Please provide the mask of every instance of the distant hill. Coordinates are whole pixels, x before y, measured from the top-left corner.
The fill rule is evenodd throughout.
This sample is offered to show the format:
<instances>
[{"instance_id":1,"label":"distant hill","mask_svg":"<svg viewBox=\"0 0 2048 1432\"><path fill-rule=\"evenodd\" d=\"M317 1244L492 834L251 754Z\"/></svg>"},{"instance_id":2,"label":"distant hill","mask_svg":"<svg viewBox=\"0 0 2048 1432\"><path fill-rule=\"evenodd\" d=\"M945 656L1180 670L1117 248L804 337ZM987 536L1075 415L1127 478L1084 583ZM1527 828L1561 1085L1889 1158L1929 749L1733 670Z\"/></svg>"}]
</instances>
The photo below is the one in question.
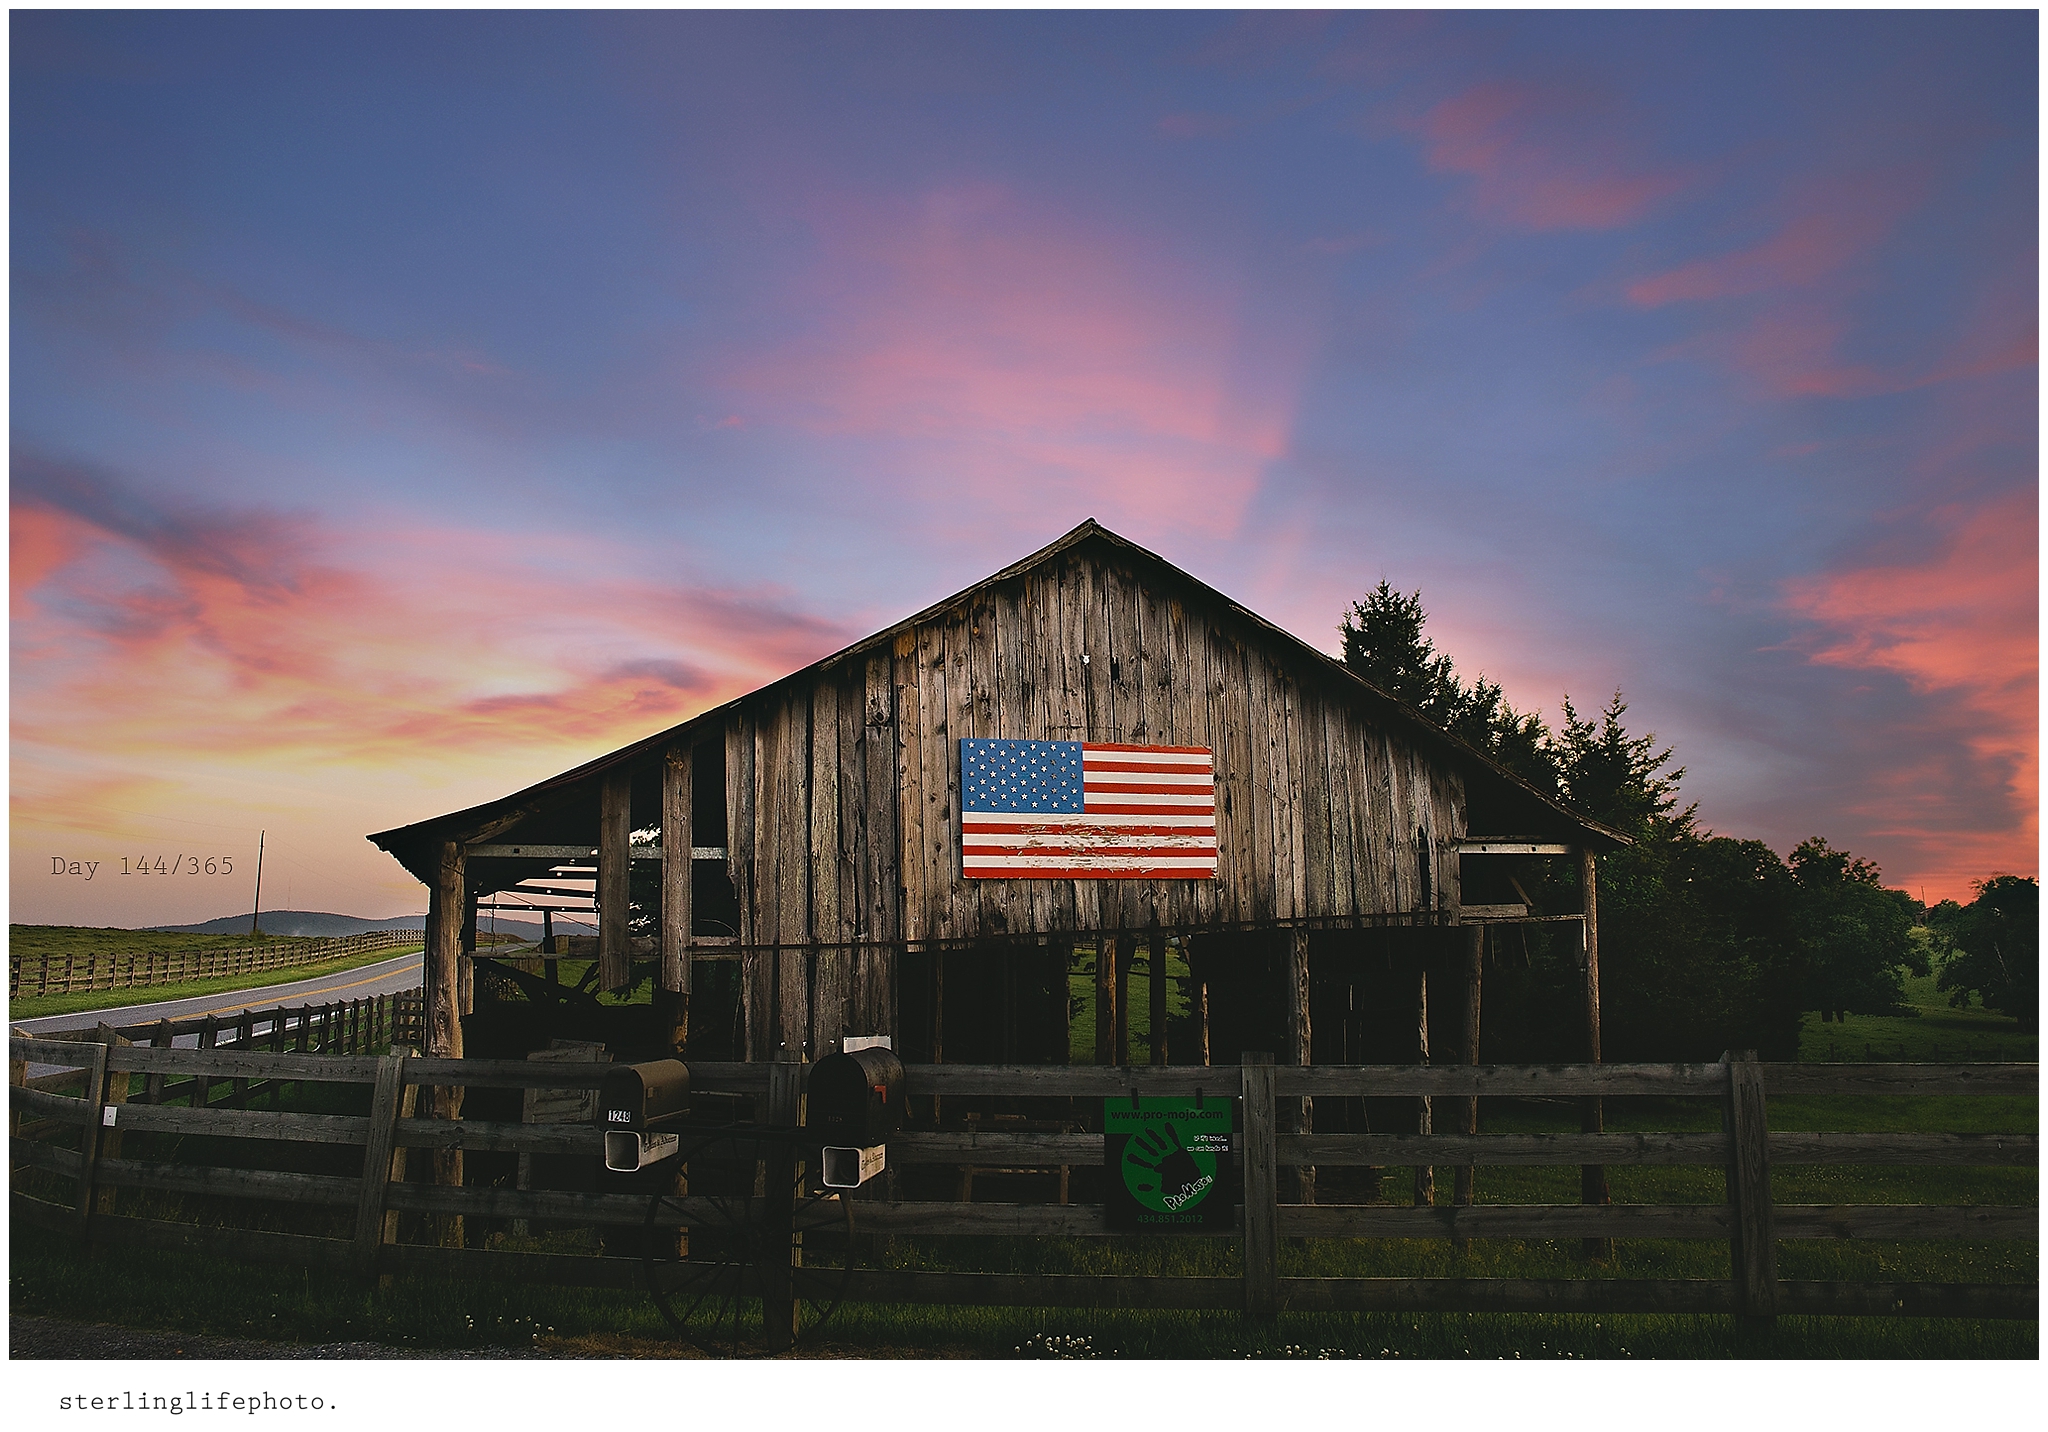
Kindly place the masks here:
<instances>
[{"instance_id":1,"label":"distant hill","mask_svg":"<svg viewBox=\"0 0 2048 1432\"><path fill-rule=\"evenodd\" d=\"M381 930L423 930L425 922L422 914L374 919L323 912L281 911L262 911L259 922L264 935L277 936L331 938ZM148 932L220 935L248 934L251 917L242 913L193 924L140 927ZM538 922L498 918L494 926L489 915L479 915L481 929L539 939L543 930ZM562 933L583 933L582 926L563 924Z\"/></svg>"},{"instance_id":2,"label":"distant hill","mask_svg":"<svg viewBox=\"0 0 2048 1432\"><path fill-rule=\"evenodd\" d=\"M424 930L424 915L400 916L379 920L322 912L292 911L263 911L259 919L264 934L279 936L336 937L380 930ZM154 932L204 934L246 934L250 926L250 915L242 914L221 917L200 923L141 927Z\"/></svg>"}]
</instances>

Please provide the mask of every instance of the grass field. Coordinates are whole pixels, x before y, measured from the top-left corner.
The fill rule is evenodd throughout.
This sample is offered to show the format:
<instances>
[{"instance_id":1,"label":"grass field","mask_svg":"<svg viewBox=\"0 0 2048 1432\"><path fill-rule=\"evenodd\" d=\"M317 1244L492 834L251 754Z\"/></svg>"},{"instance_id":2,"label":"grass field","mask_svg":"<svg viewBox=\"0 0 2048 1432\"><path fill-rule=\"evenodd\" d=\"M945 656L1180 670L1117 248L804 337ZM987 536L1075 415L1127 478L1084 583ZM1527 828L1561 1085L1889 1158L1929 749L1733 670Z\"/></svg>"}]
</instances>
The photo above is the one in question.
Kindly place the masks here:
<instances>
[{"instance_id":1,"label":"grass field","mask_svg":"<svg viewBox=\"0 0 2048 1432\"><path fill-rule=\"evenodd\" d=\"M16 1021L72 1013L155 1003L207 995L253 991L328 975L393 958L421 947L400 945L341 956L331 960L247 974L231 975L164 985L9 999L10 1019ZM9 939L18 941L20 931L34 932L37 939L54 929L65 935L123 935L132 938L195 943L140 943L120 948L154 952L245 948L248 942L242 937L174 935L149 938L136 931L66 931L61 927L11 926ZM302 946L318 943L310 938L264 942L281 946ZM77 953L93 950L104 952L114 946L95 942L76 946ZM61 959L65 951L59 948L55 957Z\"/></svg>"},{"instance_id":2,"label":"grass field","mask_svg":"<svg viewBox=\"0 0 2048 1432\"><path fill-rule=\"evenodd\" d=\"M817 1352L859 1356L1306 1358L2035 1358L2037 1322L1787 1317L1764 1329L1713 1316L1426 1314L1288 1314L1263 1327L1233 1314L847 1305ZM423 1348L528 1345L565 1355L680 1356L646 1298L632 1294L404 1279L382 1288L319 1272L235 1266L170 1252L122 1252L118 1319L125 1324L306 1342L356 1338ZM1589 1266L1572 1242L1320 1240L1283 1245L1281 1274L1328 1276L1723 1278L1729 1274L1726 1244L1680 1240L1623 1240L1609 1261ZM1233 1241L990 1239L898 1240L882 1260L888 1266L1058 1273L1237 1274L1240 1256ZM1784 1241L1779 1268L1785 1279L2036 1282L2037 1243ZM2037 1203L2036 1170L1798 1166L1773 1169L1773 1196L1784 1203ZM2037 1099L1784 1099L1770 1103L1773 1128L2037 1130ZM1827 1058L1827 1037L1867 1039L1880 1059L1968 1042L1979 1057L2033 1059L2037 1042L1983 1011L1949 1011L1929 979L1912 985L1920 1019L1860 1020L1810 1033L1805 1056ZM56 1241L24 1233L11 1250L13 1311L107 1320L109 1259L81 1256ZM1720 1202L1725 1193L1718 1169L1614 1167L1608 1177L1617 1202ZM1576 1202L1577 1169L1481 1169L1480 1202ZM1714 1100L1614 1099L1607 1104L1609 1128L1715 1129L1720 1117ZM1489 1133L1576 1128L1576 1110L1537 1101L1497 1101L1484 1114ZM1411 1173L1389 1169L1377 1197L1408 1202ZM534 1246L591 1252L586 1235L564 1234ZM1146 1007L1134 987L1133 1015Z\"/></svg>"},{"instance_id":3,"label":"grass field","mask_svg":"<svg viewBox=\"0 0 2048 1432\"><path fill-rule=\"evenodd\" d=\"M157 1003L206 995L249 992L253 998L239 1003L261 1003L260 992L271 987L329 975L388 960L409 953L406 946L398 946L340 957L334 960L247 975L228 976L150 987L9 1000L10 1018L17 1021L64 1014ZM122 1005L109 1005L110 1000L122 1000ZM335 997L349 999L347 991ZM420 946L414 945L410 952L417 953Z\"/></svg>"}]
</instances>

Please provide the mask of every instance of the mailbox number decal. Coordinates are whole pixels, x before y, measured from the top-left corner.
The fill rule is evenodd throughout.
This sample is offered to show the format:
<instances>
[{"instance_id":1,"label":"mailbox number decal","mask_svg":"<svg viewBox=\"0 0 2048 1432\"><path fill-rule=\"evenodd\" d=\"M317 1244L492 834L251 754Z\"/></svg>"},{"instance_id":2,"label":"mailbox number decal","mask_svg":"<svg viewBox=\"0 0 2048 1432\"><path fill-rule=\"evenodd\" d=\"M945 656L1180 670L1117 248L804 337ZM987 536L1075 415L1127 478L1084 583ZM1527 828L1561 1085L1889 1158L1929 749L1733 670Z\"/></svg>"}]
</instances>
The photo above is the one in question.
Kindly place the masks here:
<instances>
[{"instance_id":1,"label":"mailbox number decal","mask_svg":"<svg viewBox=\"0 0 2048 1432\"><path fill-rule=\"evenodd\" d=\"M608 1121L615 1123L631 1124L632 1120L632 1111L623 1109L612 1109L607 1112Z\"/></svg>"},{"instance_id":2,"label":"mailbox number decal","mask_svg":"<svg viewBox=\"0 0 2048 1432\"><path fill-rule=\"evenodd\" d=\"M1223 1189L1228 1180L1231 1121L1231 1103L1224 1099L1161 1098L1117 1099L1105 1101L1105 1151L1109 1166L1111 1226L1150 1231L1228 1227L1233 1219L1232 1199Z\"/></svg>"}]
</instances>

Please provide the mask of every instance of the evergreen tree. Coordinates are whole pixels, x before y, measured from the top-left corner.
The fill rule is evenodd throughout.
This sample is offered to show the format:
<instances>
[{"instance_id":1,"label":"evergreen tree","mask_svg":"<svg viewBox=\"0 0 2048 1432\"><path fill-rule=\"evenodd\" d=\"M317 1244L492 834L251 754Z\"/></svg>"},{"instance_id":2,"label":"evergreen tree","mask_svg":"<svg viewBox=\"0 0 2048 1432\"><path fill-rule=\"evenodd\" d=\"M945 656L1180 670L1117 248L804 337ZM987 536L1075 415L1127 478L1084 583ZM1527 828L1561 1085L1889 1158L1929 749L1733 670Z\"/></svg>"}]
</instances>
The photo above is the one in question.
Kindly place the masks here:
<instances>
[{"instance_id":1,"label":"evergreen tree","mask_svg":"<svg viewBox=\"0 0 2048 1432\"><path fill-rule=\"evenodd\" d=\"M1502 687L1480 675L1468 689L1463 685L1448 654L1438 652L1422 631L1427 619L1418 591L1402 595L1383 578L1366 599L1354 603L1339 627L1345 664L1373 686L1403 702L1455 737L1481 751L1546 794L1556 794L1557 776L1550 748L1550 734L1539 713L1518 713L1505 701Z\"/></svg>"}]
</instances>

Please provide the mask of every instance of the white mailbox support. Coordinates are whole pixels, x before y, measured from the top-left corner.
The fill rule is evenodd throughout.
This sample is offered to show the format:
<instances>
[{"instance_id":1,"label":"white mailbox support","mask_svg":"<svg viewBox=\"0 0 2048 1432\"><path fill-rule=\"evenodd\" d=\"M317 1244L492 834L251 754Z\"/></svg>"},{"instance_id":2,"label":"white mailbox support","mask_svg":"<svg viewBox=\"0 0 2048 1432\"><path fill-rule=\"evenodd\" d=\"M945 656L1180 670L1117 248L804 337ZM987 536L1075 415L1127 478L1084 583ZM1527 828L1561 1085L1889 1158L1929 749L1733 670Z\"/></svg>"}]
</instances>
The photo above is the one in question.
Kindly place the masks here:
<instances>
[{"instance_id":1,"label":"white mailbox support","mask_svg":"<svg viewBox=\"0 0 2048 1432\"><path fill-rule=\"evenodd\" d=\"M605 1165L608 1171L633 1172L649 1166L673 1155L678 1151L680 1143L679 1135L671 1133L642 1134L628 1131L609 1130L605 1134Z\"/></svg>"},{"instance_id":2,"label":"white mailbox support","mask_svg":"<svg viewBox=\"0 0 2048 1432\"><path fill-rule=\"evenodd\" d=\"M822 1151L821 1183L828 1188L855 1188L882 1172L886 1166L886 1145L878 1145L866 1148L824 1147Z\"/></svg>"}]
</instances>

